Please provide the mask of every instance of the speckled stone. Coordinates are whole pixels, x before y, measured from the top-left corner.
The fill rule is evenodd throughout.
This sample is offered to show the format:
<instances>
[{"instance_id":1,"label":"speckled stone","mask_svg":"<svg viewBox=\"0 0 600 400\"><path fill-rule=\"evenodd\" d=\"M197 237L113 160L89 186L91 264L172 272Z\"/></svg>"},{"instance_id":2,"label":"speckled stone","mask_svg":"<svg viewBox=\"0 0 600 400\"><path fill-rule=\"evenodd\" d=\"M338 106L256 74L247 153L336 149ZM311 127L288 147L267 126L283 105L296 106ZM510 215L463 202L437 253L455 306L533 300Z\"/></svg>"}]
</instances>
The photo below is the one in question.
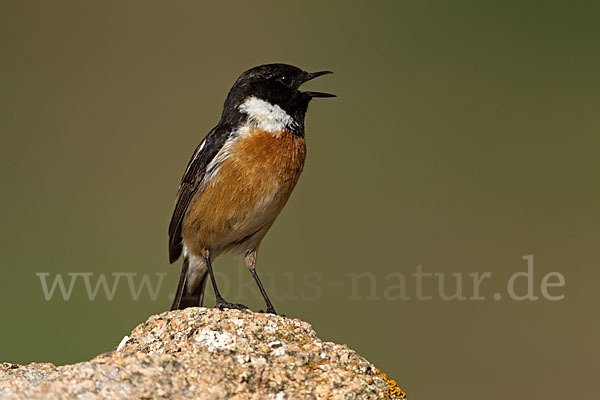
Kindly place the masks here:
<instances>
[{"instance_id":1,"label":"speckled stone","mask_svg":"<svg viewBox=\"0 0 600 400\"><path fill-rule=\"evenodd\" d=\"M61 399L68 398L95 399L99 398L122 399L140 398L147 399L330 399L394 399L401 398L389 388L390 382L368 361L346 346L320 340L307 322L275 315L256 313L249 311L189 308L153 316L133 330L112 352L101 355L89 361L58 367L48 363L33 363L26 366L7 363L0 364L0 399Z\"/></svg>"}]
</instances>

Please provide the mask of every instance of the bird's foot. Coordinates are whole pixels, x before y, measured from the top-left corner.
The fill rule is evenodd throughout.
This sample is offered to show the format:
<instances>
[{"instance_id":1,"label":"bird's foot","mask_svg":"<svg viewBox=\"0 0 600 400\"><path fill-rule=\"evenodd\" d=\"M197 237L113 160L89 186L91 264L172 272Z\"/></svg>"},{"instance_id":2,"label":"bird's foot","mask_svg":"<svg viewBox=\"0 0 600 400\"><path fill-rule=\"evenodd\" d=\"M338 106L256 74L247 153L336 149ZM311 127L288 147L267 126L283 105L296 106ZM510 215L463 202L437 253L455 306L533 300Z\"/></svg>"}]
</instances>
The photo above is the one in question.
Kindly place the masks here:
<instances>
[{"instance_id":1,"label":"bird's foot","mask_svg":"<svg viewBox=\"0 0 600 400\"><path fill-rule=\"evenodd\" d=\"M222 298L217 298L216 303L216 308L223 309L234 309L241 310L248 309L248 307L242 304L232 303L226 301Z\"/></svg>"},{"instance_id":2,"label":"bird's foot","mask_svg":"<svg viewBox=\"0 0 600 400\"><path fill-rule=\"evenodd\" d=\"M284 317L286 316L282 314L278 314L273 307L267 307L266 312L265 310L261 310L258 312L263 313L268 313L276 315L279 315Z\"/></svg>"}]
</instances>

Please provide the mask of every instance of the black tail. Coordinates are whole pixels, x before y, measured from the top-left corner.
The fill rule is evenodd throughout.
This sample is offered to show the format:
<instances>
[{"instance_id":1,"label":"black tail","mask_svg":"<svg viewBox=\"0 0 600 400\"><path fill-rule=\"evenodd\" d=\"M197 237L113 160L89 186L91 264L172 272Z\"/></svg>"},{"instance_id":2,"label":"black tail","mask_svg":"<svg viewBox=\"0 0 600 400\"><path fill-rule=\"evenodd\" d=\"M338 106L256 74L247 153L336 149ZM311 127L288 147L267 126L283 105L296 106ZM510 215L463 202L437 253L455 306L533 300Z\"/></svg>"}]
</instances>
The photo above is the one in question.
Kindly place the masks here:
<instances>
[{"instance_id":1,"label":"black tail","mask_svg":"<svg viewBox=\"0 0 600 400\"><path fill-rule=\"evenodd\" d=\"M186 291L189 263L188 258L184 257L180 279L178 285L176 294L170 310L184 309L188 307L195 307L202 306L207 274L205 274L201 281L191 294Z\"/></svg>"}]
</instances>

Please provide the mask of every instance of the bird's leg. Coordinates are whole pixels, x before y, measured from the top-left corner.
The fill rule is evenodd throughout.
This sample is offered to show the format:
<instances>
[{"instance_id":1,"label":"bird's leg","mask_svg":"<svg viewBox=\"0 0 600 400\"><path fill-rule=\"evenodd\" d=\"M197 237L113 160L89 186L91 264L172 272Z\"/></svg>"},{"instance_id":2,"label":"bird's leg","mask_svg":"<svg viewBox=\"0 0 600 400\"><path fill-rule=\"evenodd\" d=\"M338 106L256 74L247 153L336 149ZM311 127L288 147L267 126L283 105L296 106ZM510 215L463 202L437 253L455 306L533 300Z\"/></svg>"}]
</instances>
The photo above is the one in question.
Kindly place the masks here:
<instances>
[{"instance_id":1,"label":"bird's leg","mask_svg":"<svg viewBox=\"0 0 600 400\"><path fill-rule=\"evenodd\" d=\"M242 310L240 309L248 309L248 307L244 305L240 304L232 303L225 301L218 290L216 283L209 254L208 255L208 251L204 256L210 276L215 295L216 301L216 307L220 309L229 308Z\"/></svg>"},{"instance_id":2,"label":"bird's leg","mask_svg":"<svg viewBox=\"0 0 600 400\"><path fill-rule=\"evenodd\" d=\"M246 253L245 260L246 264L255 280L266 303L267 308L266 311L268 313L277 314L263 286L259 278L255 268L256 264L257 253L256 250L251 250Z\"/></svg>"}]
</instances>

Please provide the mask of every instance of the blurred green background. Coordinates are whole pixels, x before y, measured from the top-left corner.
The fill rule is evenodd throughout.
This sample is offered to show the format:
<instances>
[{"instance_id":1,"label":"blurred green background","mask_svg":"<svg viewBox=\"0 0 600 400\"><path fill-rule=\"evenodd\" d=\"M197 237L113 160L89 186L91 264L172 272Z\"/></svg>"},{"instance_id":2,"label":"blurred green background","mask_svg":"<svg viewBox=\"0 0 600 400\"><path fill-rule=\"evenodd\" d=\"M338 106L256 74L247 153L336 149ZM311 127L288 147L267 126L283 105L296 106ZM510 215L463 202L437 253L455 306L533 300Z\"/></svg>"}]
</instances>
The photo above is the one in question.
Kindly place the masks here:
<instances>
[{"instance_id":1,"label":"blurred green background","mask_svg":"<svg viewBox=\"0 0 600 400\"><path fill-rule=\"evenodd\" d=\"M353 2L157 2L4 1L0 5L0 131L1 220L0 361L74 363L112 349L129 331L152 314L167 310L181 265L167 265L167 228L179 179L194 148L218 120L225 95L239 74L251 66L269 62L287 62L309 70L332 69L336 74L311 82L310 88L337 93L338 99L314 101L307 116L308 157L305 171L291 199L260 249L259 268L281 313L309 321L323 339L348 344L394 378L412 399L594 398L600 355L598 343L600 196L598 185L600 131L600 8L592 2L451 1ZM99 274L146 272L155 286L161 273L168 273L154 302L146 290L134 301L124 279L110 302L102 292L91 302L80 277L68 302L57 293L46 302L38 273L63 274L92 271L94 285ZM435 280L423 288L434 299L419 302L411 275L420 264L426 272L444 273L451 294L453 273L463 273L465 295L472 293L469 272L492 273L480 289L486 300L445 301L438 297ZM239 257L223 256L214 263L230 301L244 301L257 310L263 305L252 284ZM534 254L534 289L539 301L514 301L505 294L509 276L526 269L525 255ZM549 291L565 300L549 301L540 296L540 281L549 272L561 272L567 284ZM392 300L383 295L397 282L389 274L404 273L409 300ZM352 273L372 272L375 295L367 278L352 284ZM516 290L523 294L526 285L520 280Z\"/></svg>"}]
</instances>

